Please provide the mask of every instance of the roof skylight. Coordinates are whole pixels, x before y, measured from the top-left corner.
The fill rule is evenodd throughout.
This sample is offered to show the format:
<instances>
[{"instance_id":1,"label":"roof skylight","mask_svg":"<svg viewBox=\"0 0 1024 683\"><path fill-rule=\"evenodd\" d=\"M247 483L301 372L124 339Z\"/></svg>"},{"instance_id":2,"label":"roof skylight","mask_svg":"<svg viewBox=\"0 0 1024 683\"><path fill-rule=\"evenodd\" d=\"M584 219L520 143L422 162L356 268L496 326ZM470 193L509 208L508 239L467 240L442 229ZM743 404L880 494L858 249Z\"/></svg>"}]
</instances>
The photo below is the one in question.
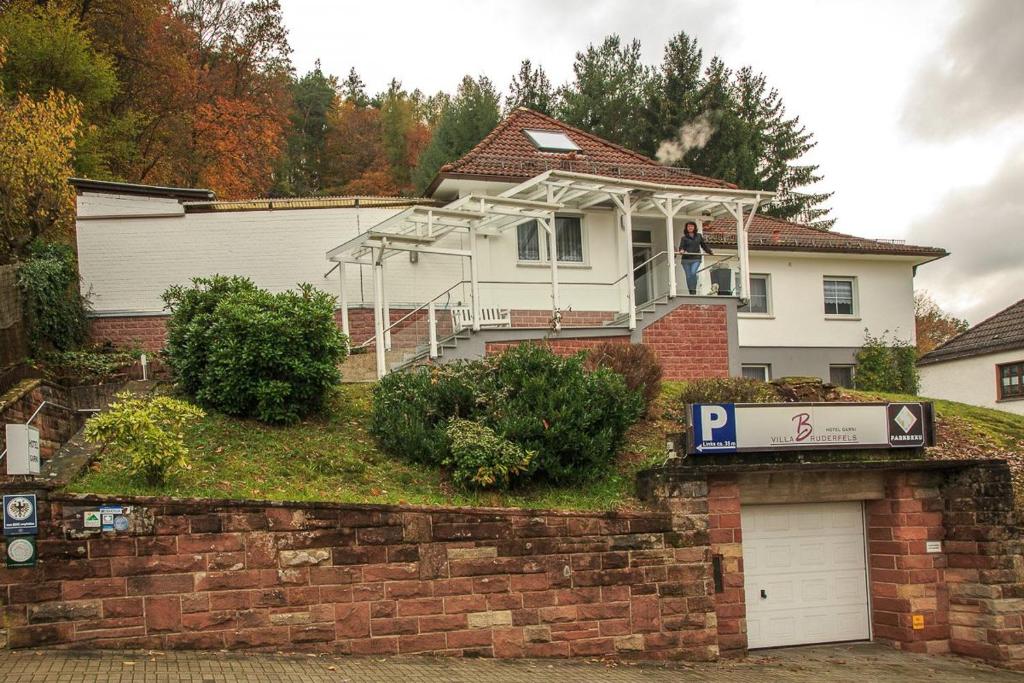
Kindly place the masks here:
<instances>
[{"instance_id":1,"label":"roof skylight","mask_svg":"<svg viewBox=\"0 0 1024 683\"><path fill-rule=\"evenodd\" d=\"M574 142L564 132L548 130L527 129L523 131L533 144L541 151L554 152L569 152L580 151L580 147Z\"/></svg>"}]
</instances>

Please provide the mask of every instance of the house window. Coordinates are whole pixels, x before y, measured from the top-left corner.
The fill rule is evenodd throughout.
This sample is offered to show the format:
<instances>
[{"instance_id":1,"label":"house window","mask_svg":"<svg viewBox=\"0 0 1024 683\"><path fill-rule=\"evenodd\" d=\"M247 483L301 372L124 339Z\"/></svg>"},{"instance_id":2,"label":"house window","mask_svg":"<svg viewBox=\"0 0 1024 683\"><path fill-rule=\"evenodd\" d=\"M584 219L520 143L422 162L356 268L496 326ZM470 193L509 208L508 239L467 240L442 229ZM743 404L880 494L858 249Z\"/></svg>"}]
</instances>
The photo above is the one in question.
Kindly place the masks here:
<instances>
[{"instance_id":1,"label":"house window","mask_svg":"<svg viewBox=\"0 0 1024 683\"><path fill-rule=\"evenodd\" d=\"M824 282L824 309L826 315L841 316L853 316L855 312L855 279L851 277L825 277Z\"/></svg>"},{"instance_id":2,"label":"house window","mask_svg":"<svg viewBox=\"0 0 1024 683\"><path fill-rule=\"evenodd\" d=\"M518 258L521 261L534 261L539 262L541 259L539 235L539 226L537 221L531 221L517 226Z\"/></svg>"},{"instance_id":3,"label":"house window","mask_svg":"<svg viewBox=\"0 0 1024 683\"><path fill-rule=\"evenodd\" d=\"M743 378L763 381L768 382L771 378L770 364L742 364L741 369Z\"/></svg>"},{"instance_id":4,"label":"house window","mask_svg":"<svg viewBox=\"0 0 1024 683\"><path fill-rule=\"evenodd\" d=\"M829 365L830 383L836 386L844 388L853 388L854 378L854 366L850 365Z\"/></svg>"},{"instance_id":5,"label":"house window","mask_svg":"<svg viewBox=\"0 0 1024 683\"><path fill-rule=\"evenodd\" d=\"M555 220L555 239L558 261L562 263L584 263L584 241L581 218L574 216L558 216ZM537 221L530 221L517 226L517 253L519 262L541 262L549 259L547 240L541 231Z\"/></svg>"},{"instance_id":6,"label":"house window","mask_svg":"<svg viewBox=\"0 0 1024 683\"><path fill-rule=\"evenodd\" d=\"M1000 400L1024 398L1024 361L1007 364L997 366L999 381L999 393L998 397Z\"/></svg>"},{"instance_id":7,"label":"house window","mask_svg":"<svg viewBox=\"0 0 1024 683\"><path fill-rule=\"evenodd\" d=\"M740 312L764 315L771 315L771 301L770 276L766 274L750 274L750 284L749 299L748 303L739 309Z\"/></svg>"}]
</instances>

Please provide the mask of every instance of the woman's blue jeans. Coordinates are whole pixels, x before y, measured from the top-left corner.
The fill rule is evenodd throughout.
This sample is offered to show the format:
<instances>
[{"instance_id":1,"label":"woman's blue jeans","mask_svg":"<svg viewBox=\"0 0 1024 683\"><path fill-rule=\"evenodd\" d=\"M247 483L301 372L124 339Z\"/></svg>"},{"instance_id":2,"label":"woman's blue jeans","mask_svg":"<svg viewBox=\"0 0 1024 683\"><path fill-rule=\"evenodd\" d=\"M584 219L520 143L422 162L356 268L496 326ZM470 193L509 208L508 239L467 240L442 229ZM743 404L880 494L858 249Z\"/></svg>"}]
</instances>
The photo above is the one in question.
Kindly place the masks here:
<instances>
[{"instance_id":1,"label":"woman's blue jeans","mask_svg":"<svg viewBox=\"0 0 1024 683\"><path fill-rule=\"evenodd\" d=\"M696 295L698 283L698 274L701 264L701 259L690 259L682 258L682 265L690 295Z\"/></svg>"}]
</instances>

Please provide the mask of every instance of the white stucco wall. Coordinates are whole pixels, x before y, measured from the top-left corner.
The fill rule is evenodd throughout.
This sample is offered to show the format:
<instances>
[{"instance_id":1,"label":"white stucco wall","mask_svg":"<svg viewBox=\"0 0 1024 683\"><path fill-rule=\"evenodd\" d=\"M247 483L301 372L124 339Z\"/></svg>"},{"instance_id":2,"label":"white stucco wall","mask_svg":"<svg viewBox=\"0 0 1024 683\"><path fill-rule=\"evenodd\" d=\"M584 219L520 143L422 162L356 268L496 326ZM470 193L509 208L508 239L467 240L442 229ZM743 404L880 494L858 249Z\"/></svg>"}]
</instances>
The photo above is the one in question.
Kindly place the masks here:
<instances>
[{"instance_id":1,"label":"white stucco wall","mask_svg":"<svg viewBox=\"0 0 1024 683\"><path fill-rule=\"evenodd\" d=\"M921 383L920 394L927 397L958 401L974 405L1002 410L1013 413L1024 415L1024 400L998 401L996 365L1013 362L1024 362L1024 349L1014 350L920 366L919 370Z\"/></svg>"},{"instance_id":2,"label":"white stucco wall","mask_svg":"<svg viewBox=\"0 0 1024 683\"><path fill-rule=\"evenodd\" d=\"M282 291L307 281L336 296L339 291L338 272L322 277L331 266L325 252L396 213L398 209L375 208L303 209L183 213L175 200L90 194L79 196L78 247L84 291L91 293L94 309L101 314L161 312L161 293L172 284L186 284L193 276L243 274L270 291ZM913 270L909 259L815 254L776 254L752 251L751 272L771 274L772 316L739 319L739 344L746 347L860 347L866 327L878 335L887 330L905 339L913 340ZM583 217L585 264L559 265L561 308L583 311L626 310L626 284L608 286L625 272L627 260L623 234L611 210L588 210ZM550 266L518 263L515 230L479 239L481 280L499 283L481 285L482 306L547 310L551 305ZM461 279L469 280L468 261L459 257L422 254L413 265L405 253L386 260L386 289L392 307L421 304ZM823 275L857 277L858 314L848 319L827 319L823 311ZM371 269L347 266L347 290L351 304L372 301ZM634 230L651 230L653 255L666 249L663 219L635 217ZM667 279L663 256L656 263L655 288L661 293ZM468 286L462 286L443 304L468 303ZM468 236L454 233L443 245L468 249ZM676 263L679 292L686 283Z\"/></svg>"},{"instance_id":3,"label":"white stucco wall","mask_svg":"<svg viewBox=\"0 0 1024 683\"><path fill-rule=\"evenodd\" d=\"M741 346L859 347L863 344L866 327L875 337L887 330L893 335L910 342L914 341L913 269L911 260L897 257L866 257L854 255L794 254L775 254L753 251L750 257L751 273L766 273L770 275L771 315L739 314L739 340ZM856 277L855 295L856 305L855 315L847 317L826 316L824 312L823 283L825 276Z\"/></svg>"}]
</instances>

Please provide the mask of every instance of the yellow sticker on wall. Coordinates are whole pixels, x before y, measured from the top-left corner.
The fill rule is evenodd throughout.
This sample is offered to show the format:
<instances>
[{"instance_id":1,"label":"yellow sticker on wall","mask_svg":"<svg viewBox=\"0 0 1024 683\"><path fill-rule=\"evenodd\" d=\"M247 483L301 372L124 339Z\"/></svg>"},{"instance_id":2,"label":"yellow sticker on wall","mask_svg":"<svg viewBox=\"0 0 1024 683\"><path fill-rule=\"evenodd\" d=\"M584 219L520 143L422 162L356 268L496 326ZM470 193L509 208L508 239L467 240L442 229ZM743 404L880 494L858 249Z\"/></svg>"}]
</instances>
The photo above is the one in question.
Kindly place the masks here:
<instances>
[{"instance_id":1,"label":"yellow sticker on wall","mask_svg":"<svg viewBox=\"0 0 1024 683\"><path fill-rule=\"evenodd\" d=\"M919 630L924 629L925 624L924 621L924 615L916 614L912 616L912 628L915 630Z\"/></svg>"}]
</instances>

